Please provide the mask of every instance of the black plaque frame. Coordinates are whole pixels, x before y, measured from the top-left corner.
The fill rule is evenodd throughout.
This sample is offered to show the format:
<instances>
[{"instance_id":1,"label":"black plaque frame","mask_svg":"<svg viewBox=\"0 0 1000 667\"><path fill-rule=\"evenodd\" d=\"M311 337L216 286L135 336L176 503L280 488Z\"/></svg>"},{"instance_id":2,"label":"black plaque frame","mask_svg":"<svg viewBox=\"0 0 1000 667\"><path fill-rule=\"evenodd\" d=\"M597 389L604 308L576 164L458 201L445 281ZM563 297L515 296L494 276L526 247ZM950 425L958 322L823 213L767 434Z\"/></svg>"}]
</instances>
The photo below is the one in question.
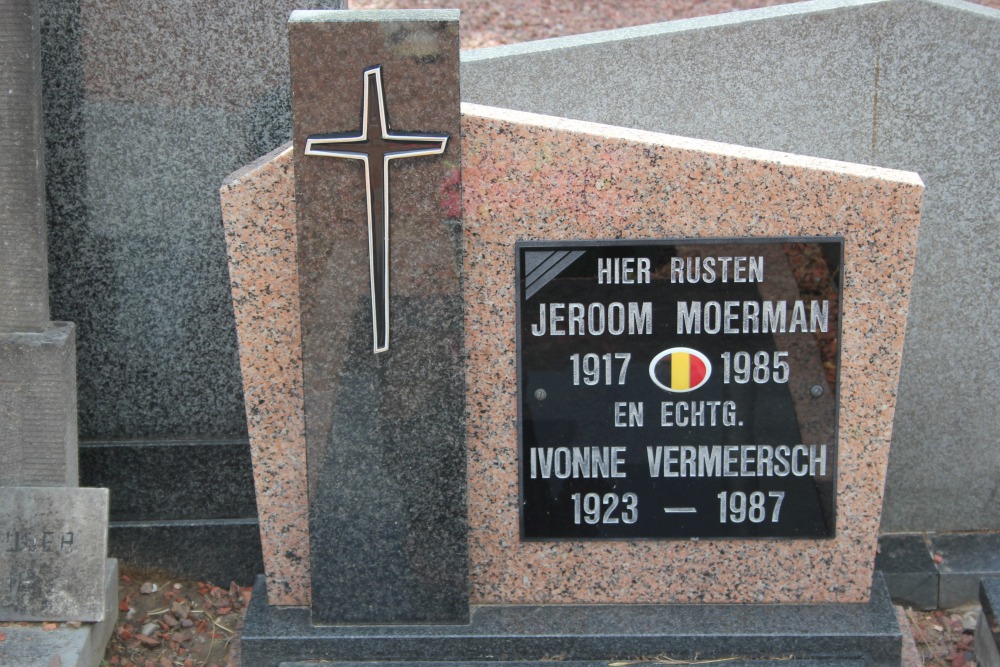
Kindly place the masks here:
<instances>
[{"instance_id":1,"label":"black plaque frame","mask_svg":"<svg viewBox=\"0 0 1000 667\"><path fill-rule=\"evenodd\" d=\"M839 375L841 270L844 244L841 237L724 238L627 241L523 241L516 244L519 478L520 524L522 540L753 539L819 539L835 537ZM701 356L713 367L705 384L686 391L664 386L664 368L685 367L684 355L663 354L677 347ZM671 283L670 261L716 257L714 282ZM773 314L785 302L784 333L752 333L754 318L744 317L744 304L752 301ZM677 302L702 303L701 332L677 333ZM722 257L762 257L755 272L743 261L740 282L733 281L737 260L725 265L729 281L722 282ZM632 284L598 284L599 260L612 282L617 258L618 281L632 279ZM737 367L749 359L749 381L737 384ZM643 403L641 426L629 405ZM811 263L795 277L790 264ZM650 260L647 276L638 264L640 257ZM617 335L612 335L608 318L615 319ZM622 374L623 355L629 356L627 372ZM664 419L663 402L673 406ZM707 333L714 321L720 332ZM679 426L685 417L695 426ZM727 323L739 331L725 333ZM649 366L659 356L655 373Z\"/></svg>"}]
</instances>

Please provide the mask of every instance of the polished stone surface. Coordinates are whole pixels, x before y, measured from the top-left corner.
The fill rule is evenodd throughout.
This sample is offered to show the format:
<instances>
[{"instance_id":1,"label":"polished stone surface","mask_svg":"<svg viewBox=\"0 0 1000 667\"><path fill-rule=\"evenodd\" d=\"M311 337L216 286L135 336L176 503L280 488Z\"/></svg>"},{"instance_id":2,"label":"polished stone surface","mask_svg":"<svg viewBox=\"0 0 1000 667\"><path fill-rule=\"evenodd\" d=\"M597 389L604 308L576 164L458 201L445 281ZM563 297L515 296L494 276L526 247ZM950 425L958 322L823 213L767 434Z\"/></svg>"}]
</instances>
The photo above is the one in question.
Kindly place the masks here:
<instances>
[{"instance_id":1,"label":"polished stone surface","mask_svg":"<svg viewBox=\"0 0 1000 667\"><path fill-rule=\"evenodd\" d=\"M105 572L107 548L108 490L95 488L19 487L0 487L0 579L5 583L0 588L0 621L101 621L105 613Z\"/></svg>"},{"instance_id":2,"label":"polished stone surface","mask_svg":"<svg viewBox=\"0 0 1000 667\"><path fill-rule=\"evenodd\" d=\"M34 0L3 0L0 4L0 106L3 131L0 135L0 332L38 332L45 328L49 320L49 307L45 210L44 173L42 149L41 68L38 37L39 26L38 3Z\"/></svg>"},{"instance_id":3,"label":"polished stone surface","mask_svg":"<svg viewBox=\"0 0 1000 667\"><path fill-rule=\"evenodd\" d=\"M770 8L473 51L462 54L463 101L918 172L927 186L900 384L882 529L891 532L1000 530L995 500L1000 468L994 445L1000 438L1000 426L988 397L1000 394L1000 350L987 314L995 311L992 292L981 286L999 281L997 221L1000 215L1000 80L1000 11L951 0L819 0ZM941 350L972 351L941 367Z\"/></svg>"},{"instance_id":4,"label":"polished stone surface","mask_svg":"<svg viewBox=\"0 0 1000 667\"><path fill-rule=\"evenodd\" d=\"M6 636L0 643L0 664L15 667L54 667L54 655L59 658L58 667L101 667L106 646L111 636L118 618L118 560L108 558L105 563L105 585L103 598L105 606L104 618L101 622L83 624L76 628L63 623L53 630L43 628L41 623L0 623L0 632Z\"/></svg>"},{"instance_id":5,"label":"polished stone surface","mask_svg":"<svg viewBox=\"0 0 1000 667\"><path fill-rule=\"evenodd\" d=\"M221 585L233 581L245 586L251 585L258 573L263 571L258 523L256 519L200 519L149 521L114 521L109 523L108 538L108 555L139 569L168 572L174 576L199 581L210 581Z\"/></svg>"},{"instance_id":6,"label":"polished stone surface","mask_svg":"<svg viewBox=\"0 0 1000 667\"><path fill-rule=\"evenodd\" d=\"M460 622L468 616L464 421L464 336L462 320L459 97L458 88L458 11L447 10L389 12L293 12L289 25L293 112L293 137L306 442L308 451L313 622L348 623ZM372 197L378 212L384 195L389 205L389 351L373 353L372 293L367 220L365 163L304 153L307 137L358 132L370 120L358 112L369 85L363 71L380 64L383 89L370 95L373 115L383 94L388 130L396 133L445 134L449 137L444 154L394 160L383 178L381 160L373 158ZM377 117L369 140L383 135Z\"/></svg>"},{"instance_id":7,"label":"polished stone surface","mask_svg":"<svg viewBox=\"0 0 1000 667\"><path fill-rule=\"evenodd\" d=\"M52 308L53 316L78 323L81 439L245 437L246 428L217 189L226 175L290 138L286 21L292 8L342 6L342 0L303 1L217 0L202 5L176 0L148 4L57 0L40 4L41 21Z\"/></svg>"},{"instance_id":8,"label":"polished stone surface","mask_svg":"<svg viewBox=\"0 0 1000 667\"><path fill-rule=\"evenodd\" d=\"M4 464L0 467L0 486L78 486L77 402L75 328L71 322L48 322L42 332L14 333L0 333L0 455Z\"/></svg>"},{"instance_id":9,"label":"polished stone surface","mask_svg":"<svg viewBox=\"0 0 1000 667\"><path fill-rule=\"evenodd\" d=\"M473 606L469 625L314 627L306 609L270 607L264 604L263 579L259 577L242 637L243 667L273 667L283 662L334 659L346 662L393 662L538 661L555 657L565 661L616 661L663 655L677 660L740 657L773 657L863 659L869 665L900 665L901 634L884 582L876 576L871 601L866 604L775 605L629 605Z\"/></svg>"}]
</instances>

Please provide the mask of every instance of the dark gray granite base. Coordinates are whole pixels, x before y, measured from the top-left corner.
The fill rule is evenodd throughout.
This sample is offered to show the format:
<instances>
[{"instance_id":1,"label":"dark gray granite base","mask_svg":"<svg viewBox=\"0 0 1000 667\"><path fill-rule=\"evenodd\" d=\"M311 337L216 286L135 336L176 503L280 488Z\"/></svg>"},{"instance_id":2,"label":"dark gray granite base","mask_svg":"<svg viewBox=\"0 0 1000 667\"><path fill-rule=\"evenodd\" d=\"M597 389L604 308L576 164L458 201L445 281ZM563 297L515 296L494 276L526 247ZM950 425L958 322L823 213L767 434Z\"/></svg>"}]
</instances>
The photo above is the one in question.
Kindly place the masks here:
<instances>
[{"instance_id":1,"label":"dark gray granite base","mask_svg":"<svg viewBox=\"0 0 1000 667\"><path fill-rule=\"evenodd\" d=\"M263 578L258 578L242 639L243 667L289 667L297 661L394 662L410 664L447 662L513 664L560 660L562 664L632 660L660 656L682 659L742 658L746 660L776 658L855 660L870 666L900 664L901 634L883 578L876 573L870 604L778 605L633 605L473 606L468 625L378 626L311 626L307 608L282 608L266 606Z\"/></svg>"},{"instance_id":2,"label":"dark gray granite base","mask_svg":"<svg viewBox=\"0 0 1000 667\"><path fill-rule=\"evenodd\" d=\"M983 609L975 632L975 651L978 664L982 667L1000 667L1000 615L1000 578L990 578L981 580L979 598Z\"/></svg>"},{"instance_id":3,"label":"dark gray granite base","mask_svg":"<svg viewBox=\"0 0 1000 667\"><path fill-rule=\"evenodd\" d=\"M112 521L135 521L231 519L256 519L257 515L249 445L246 439L233 440L172 440L93 442L81 443L79 449L80 480L83 486L104 487L111 490L110 517Z\"/></svg>"},{"instance_id":4,"label":"dark gray granite base","mask_svg":"<svg viewBox=\"0 0 1000 667\"><path fill-rule=\"evenodd\" d=\"M931 547L927 538L923 535L894 535L882 536L879 541L879 548L874 567L882 572L894 603L918 609L936 609L938 604L939 571L932 558Z\"/></svg>"},{"instance_id":5,"label":"dark gray granite base","mask_svg":"<svg viewBox=\"0 0 1000 667\"><path fill-rule=\"evenodd\" d=\"M996 532L973 533L882 535L879 540L879 553L874 567L884 574L893 601L901 605L924 609L947 609L977 602L980 581L989 577L1000 577L1000 533Z\"/></svg>"},{"instance_id":6,"label":"dark gray granite base","mask_svg":"<svg viewBox=\"0 0 1000 667\"><path fill-rule=\"evenodd\" d=\"M109 488L111 501L108 549L110 555L121 560L124 568L165 571L171 575L226 585L231 581L250 586L263 566L249 448L246 439L234 440L178 440L95 442L80 444L80 479L85 485Z\"/></svg>"},{"instance_id":7,"label":"dark gray granite base","mask_svg":"<svg viewBox=\"0 0 1000 667\"><path fill-rule=\"evenodd\" d=\"M264 571L258 523L256 519L220 520L111 522L109 526L108 552L110 556L118 558L124 567L165 572L173 577L186 578L226 585L234 581L241 585L250 585L258 572Z\"/></svg>"},{"instance_id":8,"label":"dark gray granite base","mask_svg":"<svg viewBox=\"0 0 1000 667\"><path fill-rule=\"evenodd\" d=\"M1000 532L980 533L929 535L930 543L934 553L941 556L938 606L945 609L976 602L979 591L980 581L986 577L995 577L1000 575Z\"/></svg>"},{"instance_id":9,"label":"dark gray granite base","mask_svg":"<svg viewBox=\"0 0 1000 667\"><path fill-rule=\"evenodd\" d=\"M464 335L460 211L433 195L460 178L461 142L458 79L458 12L453 10L406 10L395 12L294 12L289 21L289 57L292 83L294 160L305 433L308 452L312 618L320 623L457 623L468 617ZM329 160L337 153L302 152L311 137L386 125L384 108L390 106L394 127L437 137L440 155L426 154L376 178L346 160ZM365 73L376 62L381 69L376 87ZM393 160L420 155L400 144ZM364 107L371 113L359 118L362 99L380 100ZM380 160L371 143L371 160Z\"/></svg>"}]
</instances>

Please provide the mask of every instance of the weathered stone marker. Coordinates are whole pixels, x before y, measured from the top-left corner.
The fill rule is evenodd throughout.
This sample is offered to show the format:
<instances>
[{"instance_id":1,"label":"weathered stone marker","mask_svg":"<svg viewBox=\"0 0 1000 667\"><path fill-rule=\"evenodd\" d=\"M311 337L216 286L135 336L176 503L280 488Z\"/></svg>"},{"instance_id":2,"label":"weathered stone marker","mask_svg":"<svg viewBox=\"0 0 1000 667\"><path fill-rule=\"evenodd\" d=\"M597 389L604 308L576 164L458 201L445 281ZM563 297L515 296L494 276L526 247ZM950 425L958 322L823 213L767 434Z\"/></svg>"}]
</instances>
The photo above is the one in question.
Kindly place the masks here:
<instances>
[{"instance_id":1,"label":"weathered stone marker","mask_svg":"<svg viewBox=\"0 0 1000 667\"><path fill-rule=\"evenodd\" d=\"M458 622L468 615L465 515L464 376L458 177L459 172L458 11L349 12L293 12L289 30L298 225L306 437L309 450L310 527L313 576L312 613L316 623Z\"/></svg>"},{"instance_id":2,"label":"weathered stone marker","mask_svg":"<svg viewBox=\"0 0 1000 667\"><path fill-rule=\"evenodd\" d=\"M40 76L37 8L32 0L5 0L0 6L0 73L4 94L0 96L0 239L0 453L5 463L0 470L0 485L78 485L77 460L75 333L73 323L49 322L49 307L44 187L42 160Z\"/></svg>"},{"instance_id":3,"label":"weathered stone marker","mask_svg":"<svg viewBox=\"0 0 1000 667\"><path fill-rule=\"evenodd\" d=\"M26 487L0 487L0 617L9 620L59 620L102 621L106 605L104 579L107 549L108 490L91 488Z\"/></svg>"}]
</instances>

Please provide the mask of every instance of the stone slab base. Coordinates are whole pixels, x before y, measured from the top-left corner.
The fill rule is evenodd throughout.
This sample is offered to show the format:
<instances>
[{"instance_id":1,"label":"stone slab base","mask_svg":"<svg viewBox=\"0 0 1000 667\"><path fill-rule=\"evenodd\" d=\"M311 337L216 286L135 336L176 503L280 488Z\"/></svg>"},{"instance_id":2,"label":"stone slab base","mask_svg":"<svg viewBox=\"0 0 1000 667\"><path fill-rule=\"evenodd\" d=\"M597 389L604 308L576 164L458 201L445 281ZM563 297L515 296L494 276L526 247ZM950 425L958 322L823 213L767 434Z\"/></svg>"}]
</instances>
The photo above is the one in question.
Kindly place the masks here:
<instances>
[{"instance_id":1,"label":"stone slab base","mask_svg":"<svg viewBox=\"0 0 1000 667\"><path fill-rule=\"evenodd\" d=\"M177 577L211 582L226 588L232 580L243 586L252 585L256 573L263 569L258 522L254 519L210 519L212 520L112 521L109 525L108 554L135 568L163 571Z\"/></svg>"},{"instance_id":2,"label":"stone slab base","mask_svg":"<svg viewBox=\"0 0 1000 667\"><path fill-rule=\"evenodd\" d=\"M852 660L871 667L900 665L901 634L884 580L876 572L871 601L866 604L775 605L521 605L473 606L469 625L379 626L312 626L307 607L270 607L265 603L264 578L258 577L242 638L243 667L296 667L326 660L342 665L373 662L413 665L447 663L513 665L559 660L560 667L668 657L676 660L737 658L749 664L759 661L797 659L844 665Z\"/></svg>"},{"instance_id":3,"label":"stone slab base","mask_svg":"<svg viewBox=\"0 0 1000 667\"><path fill-rule=\"evenodd\" d=\"M0 664L21 667L51 667L54 663L64 667L98 667L101 663L107 645L118 618L118 560L107 558L105 577L105 615L102 621L95 623L84 623L78 629L62 623L52 631L43 630L42 623L14 623L0 624L0 631L7 636L0 644ZM61 662L53 662L57 656Z\"/></svg>"},{"instance_id":4,"label":"stone slab base","mask_svg":"<svg viewBox=\"0 0 1000 667\"><path fill-rule=\"evenodd\" d=\"M945 609L977 603L981 579L1000 576L1000 532L913 534L884 535L879 538L879 550L874 567L883 573L894 603L921 609ZM935 554L940 562L934 562Z\"/></svg>"},{"instance_id":5,"label":"stone slab base","mask_svg":"<svg viewBox=\"0 0 1000 667\"><path fill-rule=\"evenodd\" d=\"M982 667L1000 667L1000 611L1000 578L982 579L980 586L980 602L982 606L982 612L975 633L975 652L978 664Z\"/></svg>"}]
</instances>

